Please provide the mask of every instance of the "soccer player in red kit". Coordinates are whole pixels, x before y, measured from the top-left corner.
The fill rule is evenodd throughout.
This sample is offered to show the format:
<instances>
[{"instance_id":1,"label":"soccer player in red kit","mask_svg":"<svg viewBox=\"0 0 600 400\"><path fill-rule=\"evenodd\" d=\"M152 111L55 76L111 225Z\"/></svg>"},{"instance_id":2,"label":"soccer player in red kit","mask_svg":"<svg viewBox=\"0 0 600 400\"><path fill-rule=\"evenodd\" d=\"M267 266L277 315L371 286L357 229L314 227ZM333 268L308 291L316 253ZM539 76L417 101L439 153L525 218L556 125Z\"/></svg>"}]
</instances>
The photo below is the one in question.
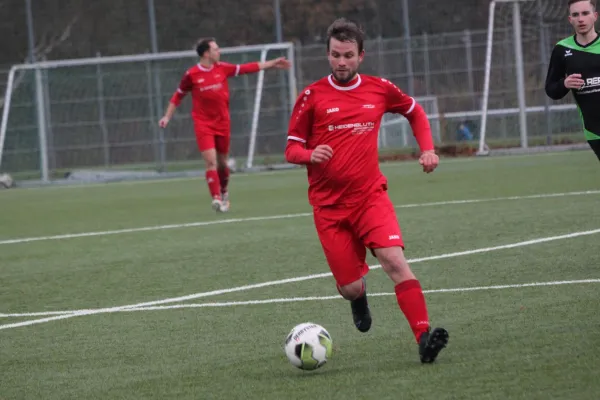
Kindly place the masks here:
<instances>
[{"instance_id":1,"label":"soccer player in red kit","mask_svg":"<svg viewBox=\"0 0 600 400\"><path fill-rule=\"evenodd\" d=\"M388 80L357 73L364 56L362 30L355 24L345 19L338 19L328 28L327 51L332 74L306 87L298 98L291 117L285 154L288 162L307 166L309 201L313 207L314 223L328 263L335 279L339 293L350 302L355 326L361 332L369 331L372 320L367 300L365 276L369 269L366 263L366 249L369 248L394 283L397 301L413 332L418 345L421 362L432 363L448 342L449 334L444 328L431 329L425 298L419 282L411 270L404 255L404 244L394 207L387 193L387 180L379 169L378 150L378 132L383 113L399 113L407 118L421 150L420 163L427 174L437 167L439 159L435 153L429 122L422 107Z\"/></svg>"},{"instance_id":2,"label":"soccer player in red kit","mask_svg":"<svg viewBox=\"0 0 600 400\"><path fill-rule=\"evenodd\" d=\"M219 212L225 212L229 210L228 182L230 173L227 162L229 153L230 138L229 92L227 79L243 74L255 73L264 69L288 69L291 65L289 61L282 57L264 62L254 62L238 65L220 62L220 50L214 38L201 39L196 46L196 50L200 58L200 62L187 70L171 99L164 116L159 120L159 126L165 128L184 97L191 92L193 104L192 115L198 147L205 162L206 174L206 179L212 199L212 207Z\"/></svg>"}]
</instances>

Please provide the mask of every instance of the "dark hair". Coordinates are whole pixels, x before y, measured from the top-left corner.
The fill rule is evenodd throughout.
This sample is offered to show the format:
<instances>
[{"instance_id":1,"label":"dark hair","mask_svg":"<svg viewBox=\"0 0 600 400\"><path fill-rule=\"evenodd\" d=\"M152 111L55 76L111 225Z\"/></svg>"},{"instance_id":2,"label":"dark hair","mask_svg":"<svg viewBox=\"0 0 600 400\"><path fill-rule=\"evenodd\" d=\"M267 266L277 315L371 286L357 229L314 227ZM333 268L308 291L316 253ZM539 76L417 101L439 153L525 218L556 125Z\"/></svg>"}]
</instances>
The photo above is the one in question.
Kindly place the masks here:
<instances>
[{"instance_id":1,"label":"dark hair","mask_svg":"<svg viewBox=\"0 0 600 400\"><path fill-rule=\"evenodd\" d=\"M583 1L589 1L594 8L595 10L597 4L596 0L569 0L568 3L568 7L570 10L570 6L576 3Z\"/></svg>"},{"instance_id":2,"label":"dark hair","mask_svg":"<svg viewBox=\"0 0 600 400\"><path fill-rule=\"evenodd\" d=\"M331 37L342 42L355 42L358 47L358 51L360 54L363 50L364 33L360 26L356 23L345 18L339 18L330 25L327 31L327 49L329 52Z\"/></svg>"},{"instance_id":3,"label":"dark hair","mask_svg":"<svg viewBox=\"0 0 600 400\"><path fill-rule=\"evenodd\" d=\"M202 57L206 51L210 50L210 43L217 41L216 40L216 39L211 37L212 38L204 38L199 40L196 45L196 51L198 55L198 56Z\"/></svg>"}]
</instances>

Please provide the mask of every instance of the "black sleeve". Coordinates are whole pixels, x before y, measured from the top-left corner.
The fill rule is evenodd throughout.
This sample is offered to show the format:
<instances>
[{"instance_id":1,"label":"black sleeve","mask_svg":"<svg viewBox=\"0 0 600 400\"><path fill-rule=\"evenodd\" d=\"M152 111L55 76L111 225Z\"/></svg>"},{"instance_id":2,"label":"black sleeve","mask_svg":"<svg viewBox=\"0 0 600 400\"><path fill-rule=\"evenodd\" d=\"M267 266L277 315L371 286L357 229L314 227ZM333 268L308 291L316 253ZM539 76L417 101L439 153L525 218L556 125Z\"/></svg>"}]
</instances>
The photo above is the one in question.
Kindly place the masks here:
<instances>
[{"instance_id":1,"label":"black sleeve","mask_svg":"<svg viewBox=\"0 0 600 400\"><path fill-rule=\"evenodd\" d=\"M570 92L564 85L564 81L566 76L566 67L564 61L564 48L556 45L552 53L545 84L545 90L547 95L554 100L560 100Z\"/></svg>"}]
</instances>

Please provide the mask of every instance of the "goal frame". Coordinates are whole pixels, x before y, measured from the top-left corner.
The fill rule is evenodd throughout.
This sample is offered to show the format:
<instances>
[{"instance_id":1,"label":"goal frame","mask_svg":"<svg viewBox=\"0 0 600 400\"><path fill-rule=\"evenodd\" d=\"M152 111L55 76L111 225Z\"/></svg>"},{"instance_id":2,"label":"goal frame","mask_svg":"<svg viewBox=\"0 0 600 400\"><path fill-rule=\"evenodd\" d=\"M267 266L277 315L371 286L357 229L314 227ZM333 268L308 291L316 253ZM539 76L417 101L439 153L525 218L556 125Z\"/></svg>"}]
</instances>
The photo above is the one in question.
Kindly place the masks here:
<instances>
[{"instance_id":1,"label":"goal frame","mask_svg":"<svg viewBox=\"0 0 600 400\"><path fill-rule=\"evenodd\" d=\"M378 141L378 145L380 149L388 149L388 129L399 125L400 127L402 139L402 143L401 147L406 148L409 146L409 136L413 136L410 132L410 123L404 116L392 114L385 114L381 123ZM415 96L414 99L418 104L425 105L427 104L433 107L424 107L430 124L432 129L432 134L434 141L441 143L442 139L441 137L440 114L438 99L438 96L429 95L431 96ZM389 116L389 118L384 117Z\"/></svg>"},{"instance_id":2,"label":"goal frame","mask_svg":"<svg viewBox=\"0 0 600 400\"><path fill-rule=\"evenodd\" d=\"M135 62L144 62L198 57L194 50L168 52L102 57L96 57L39 62L35 63L12 65L8 75L2 117L0 125L0 168L1 168L11 107L11 103L15 78L18 71L34 70L36 113L40 158L41 181L50 182L46 124L46 111L42 78L42 71L52 69L64 67L89 66ZM289 42L275 43L228 47L221 48L221 55L249 52L260 52L260 61L266 61L268 52L273 50L286 51L286 55L291 64L287 79L289 103L290 110L293 108L297 94L295 57L294 43ZM251 169L253 164L264 83L265 70L257 72L258 76L253 108L246 167ZM161 149L161 158L164 162L164 148L165 143L163 131L159 130L159 145Z\"/></svg>"},{"instance_id":3,"label":"goal frame","mask_svg":"<svg viewBox=\"0 0 600 400\"><path fill-rule=\"evenodd\" d=\"M520 142L522 148L527 148L528 144L527 121L526 117L527 109L525 95L525 86L523 58L522 31L521 13L520 10L521 3L532 2L536 0L492 0L489 5L488 24L483 92L482 96L479 144L477 155L489 155L489 150L485 143L487 126L491 74L495 16L496 5L499 3L513 3L512 15L513 37L513 44L515 53L516 75L516 85L518 101L519 114Z\"/></svg>"}]
</instances>

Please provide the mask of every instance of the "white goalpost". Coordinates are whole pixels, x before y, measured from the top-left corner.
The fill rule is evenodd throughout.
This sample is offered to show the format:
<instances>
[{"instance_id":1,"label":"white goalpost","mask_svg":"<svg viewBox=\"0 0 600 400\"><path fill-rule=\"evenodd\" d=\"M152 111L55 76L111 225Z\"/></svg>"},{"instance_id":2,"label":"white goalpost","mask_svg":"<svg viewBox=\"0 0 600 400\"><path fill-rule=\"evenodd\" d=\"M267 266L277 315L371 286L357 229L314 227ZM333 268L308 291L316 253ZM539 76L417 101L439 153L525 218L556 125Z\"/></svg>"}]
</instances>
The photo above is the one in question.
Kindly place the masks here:
<instances>
[{"instance_id":1,"label":"white goalpost","mask_svg":"<svg viewBox=\"0 0 600 400\"><path fill-rule=\"evenodd\" d=\"M48 182L70 171L79 169L104 170L137 170L162 171L174 165L173 170L184 170L186 164L197 167L199 159L190 113L191 103L190 96L184 101L166 131L158 128L158 122L185 70L198 62L197 54L192 51L182 51L53 61L14 65L9 72L0 129L0 171ZM293 42L221 48L222 61L238 64L282 56L288 58L292 65L291 70L243 75L230 79L232 132L232 154L243 161L247 168L254 167L257 155L272 148L284 148L288 118L296 99L296 79Z\"/></svg>"},{"instance_id":2,"label":"white goalpost","mask_svg":"<svg viewBox=\"0 0 600 400\"><path fill-rule=\"evenodd\" d=\"M570 99L555 104L545 96L544 81L552 46L563 36L567 36L570 28L566 20L567 14L566 2L559 0L491 0L489 8L484 74L480 113L478 155L488 155L490 151L489 140L509 140L522 149L530 147L532 138L536 137L537 141L549 145L553 134L573 132L576 119L576 107ZM509 138L495 135L497 130L512 131L516 134Z\"/></svg>"},{"instance_id":3,"label":"white goalpost","mask_svg":"<svg viewBox=\"0 0 600 400\"><path fill-rule=\"evenodd\" d=\"M480 138L478 154L482 155L487 154L487 147L485 143L486 135L490 86L490 79L492 63L492 59L494 28L496 4L501 3L512 3L512 19L516 75L516 85L518 97L520 137L521 147L527 147L527 126L525 96L525 90L523 64L523 53L520 3L534 0L492 0L489 7L488 33L487 39L485 71L480 130Z\"/></svg>"}]
</instances>

